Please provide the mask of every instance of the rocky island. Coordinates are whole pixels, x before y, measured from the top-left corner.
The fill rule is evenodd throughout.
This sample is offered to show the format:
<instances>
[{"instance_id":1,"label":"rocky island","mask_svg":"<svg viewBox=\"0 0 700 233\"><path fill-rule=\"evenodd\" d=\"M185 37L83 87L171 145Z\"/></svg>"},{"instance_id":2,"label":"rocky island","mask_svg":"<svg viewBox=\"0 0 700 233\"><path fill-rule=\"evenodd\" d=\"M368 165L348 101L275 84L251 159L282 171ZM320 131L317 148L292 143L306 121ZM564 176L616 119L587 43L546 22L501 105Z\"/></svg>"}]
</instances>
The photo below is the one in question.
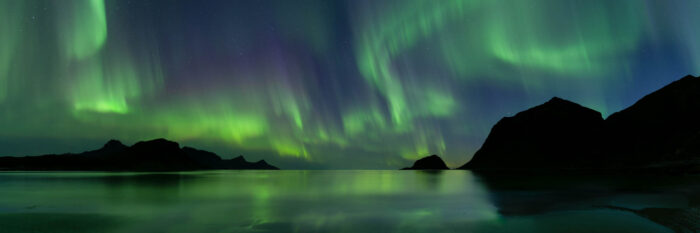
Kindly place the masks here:
<instances>
[{"instance_id":1,"label":"rocky island","mask_svg":"<svg viewBox=\"0 0 700 233\"><path fill-rule=\"evenodd\" d=\"M402 170L447 170L449 169L442 159L438 156L436 155L432 155L420 159L415 162L414 162L413 166L405 168L400 169Z\"/></svg>"}]
</instances>

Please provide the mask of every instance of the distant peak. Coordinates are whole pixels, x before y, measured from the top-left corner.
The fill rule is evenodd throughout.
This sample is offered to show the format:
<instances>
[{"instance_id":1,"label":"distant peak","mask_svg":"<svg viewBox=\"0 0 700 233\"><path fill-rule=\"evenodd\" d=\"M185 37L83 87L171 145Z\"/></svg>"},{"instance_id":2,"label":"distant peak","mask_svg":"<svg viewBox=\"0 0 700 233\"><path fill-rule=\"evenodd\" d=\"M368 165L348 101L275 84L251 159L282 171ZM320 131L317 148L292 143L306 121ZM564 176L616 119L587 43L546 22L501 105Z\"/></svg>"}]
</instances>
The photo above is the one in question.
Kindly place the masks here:
<instances>
[{"instance_id":1,"label":"distant peak","mask_svg":"<svg viewBox=\"0 0 700 233\"><path fill-rule=\"evenodd\" d=\"M564 99L557 97L552 97L551 99L543 104L534 107L525 111L521 112L516 115L519 115L525 113L536 111L541 111L570 112L588 112L597 115L601 115L600 113L594 110L581 105L575 102ZM599 117L602 119L602 116Z\"/></svg>"},{"instance_id":2,"label":"distant peak","mask_svg":"<svg viewBox=\"0 0 700 233\"><path fill-rule=\"evenodd\" d=\"M568 100L564 99L563 99L559 97L555 97L557 96L553 97L548 101L546 102L549 103L575 103Z\"/></svg>"},{"instance_id":3,"label":"distant peak","mask_svg":"<svg viewBox=\"0 0 700 233\"><path fill-rule=\"evenodd\" d=\"M267 164L265 160L263 159L264 160L260 160L255 163L257 164Z\"/></svg>"},{"instance_id":4,"label":"distant peak","mask_svg":"<svg viewBox=\"0 0 700 233\"><path fill-rule=\"evenodd\" d=\"M122 145L122 143L118 140L114 139L110 139L106 144L107 145Z\"/></svg>"},{"instance_id":5,"label":"distant peak","mask_svg":"<svg viewBox=\"0 0 700 233\"><path fill-rule=\"evenodd\" d=\"M160 146L171 147L175 147L179 148L179 144L177 142L166 140L168 139L161 138L156 139L146 141L142 141L138 142L133 146L141 145Z\"/></svg>"},{"instance_id":6,"label":"distant peak","mask_svg":"<svg viewBox=\"0 0 700 233\"><path fill-rule=\"evenodd\" d=\"M689 74L680 79L673 82L666 86L678 86L680 82L681 87L682 86L685 86L685 84L697 82L695 81L700 80L700 78L694 76ZM663 87L662 89L664 89Z\"/></svg>"},{"instance_id":7,"label":"distant peak","mask_svg":"<svg viewBox=\"0 0 700 233\"><path fill-rule=\"evenodd\" d=\"M155 139L146 141L143 142L154 143L176 143L178 142L171 141L164 138L157 138L159 139Z\"/></svg>"},{"instance_id":8,"label":"distant peak","mask_svg":"<svg viewBox=\"0 0 700 233\"><path fill-rule=\"evenodd\" d=\"M681 79L681 80L694 79L699 78L690 74L689 74L687 75L682 78Z\"/></svg>"},{"instance_id":9,"label":"distant peak","mask_svg":"<svg viewBox=\"0 0 700 233\"><path fill-rule=\"evenodd\" d=\"M114 139L110 139L103 147L104 148L120 148L127 147L119 141Z\"/></svg>"},{"instance_id":10,"label":"distant peak","mask_svg":"<svg viewBox=\"0 0 700 233\"><path fill-rule=\"evenodd\" d=\"M158 139L154 139L146 141L144 142L168 142L175 143L175 142L168 140L164 138L156 138Z\"/></svg>"}]
</instances>

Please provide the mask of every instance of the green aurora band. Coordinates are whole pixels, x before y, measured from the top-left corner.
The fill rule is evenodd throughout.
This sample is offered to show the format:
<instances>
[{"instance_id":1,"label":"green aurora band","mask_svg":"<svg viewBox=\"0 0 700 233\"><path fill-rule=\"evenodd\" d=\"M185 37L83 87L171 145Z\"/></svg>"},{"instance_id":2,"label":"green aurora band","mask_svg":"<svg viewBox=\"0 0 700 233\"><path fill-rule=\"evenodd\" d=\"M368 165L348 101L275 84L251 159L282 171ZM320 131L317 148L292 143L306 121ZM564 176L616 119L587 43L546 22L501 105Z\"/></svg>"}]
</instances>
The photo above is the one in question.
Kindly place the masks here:
<instances>
[{"instance_id":1,"label":"green aurora band","mask_svg":"<svg viewBox=\"0 0 700 233\"><path fill-rule=\"evenodd\" d=\"M632 103L643 94L685 74L697 74L700 69L700 28L693 23L700 20L700 15L690 9L700 9L700 3L681 1L587 1L565 0L489 1L474 0L334 1L302 1L297 4L281 1L237 2L68 0L64 1L27 0L0 0L0 155L33 154L83 150L96 147L111 137L128 143L162 137L229 156L243 154L254 159L265 159L284 168L395 168L407 165L412 160L430 154L441 154L452 167L464 163L481 144L489 129L499 118L540 103L553 96L564 96L608 115Z\"/></svg>"}]
</instances>

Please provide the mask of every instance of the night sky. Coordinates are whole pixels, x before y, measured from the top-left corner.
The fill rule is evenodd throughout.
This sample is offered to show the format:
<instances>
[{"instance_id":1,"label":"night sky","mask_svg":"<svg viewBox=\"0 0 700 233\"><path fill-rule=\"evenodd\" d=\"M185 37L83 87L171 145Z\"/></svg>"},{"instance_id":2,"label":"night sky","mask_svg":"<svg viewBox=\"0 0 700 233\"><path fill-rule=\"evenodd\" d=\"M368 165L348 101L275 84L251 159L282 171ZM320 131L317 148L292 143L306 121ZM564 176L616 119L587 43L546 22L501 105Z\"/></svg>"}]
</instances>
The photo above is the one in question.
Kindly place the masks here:
<instances>
[{"instance_id":1,"label":"night sky","mask_svg":"<svg viewBox=\"0 0 700 233\"><path fill-rule=\"evenodd\" d=\"M413 159L439 153L451 167L462 165L479 148L494 122L559 95L608 115L631 104L644 95L687 74L699 75L700 67L700 1L664 0L649 1L541 0L401 0L397 1L359 0L202 1L94 0L0 0L0 155L16 155L75 152L98 148L112 137L127 144L161 137L230 157L243 155L252 160L263 159L282 168L400 168L411 164Z\"/></svg>"}]
</instances>

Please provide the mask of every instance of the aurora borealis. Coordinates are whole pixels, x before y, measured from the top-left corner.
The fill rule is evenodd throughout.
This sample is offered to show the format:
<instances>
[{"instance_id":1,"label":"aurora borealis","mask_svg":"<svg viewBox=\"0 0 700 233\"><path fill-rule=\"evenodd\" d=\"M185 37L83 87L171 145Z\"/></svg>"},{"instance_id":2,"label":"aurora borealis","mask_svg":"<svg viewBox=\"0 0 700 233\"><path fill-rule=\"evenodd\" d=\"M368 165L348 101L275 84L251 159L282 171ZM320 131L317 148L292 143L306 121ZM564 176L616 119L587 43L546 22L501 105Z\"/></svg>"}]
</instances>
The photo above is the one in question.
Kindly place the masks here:
<instances>
[{"instance_id":1,"label":"aurora borealis","mask_svg":"<svg viewBox=\"0 0 700 233\"><path fill-rule=\"evenodd\" d=\"M557 96L591 107L606 116L631 104L645 94L687 74L700 74L700 1L663 0L579 0L422 0L378 1L374 0L232 1L68 0L62 1L0 0L0 156L79 151L96 148L112 137L127 143L162 137L231 157L241 154L253 160L264 159L283 168L399 168L410 164L412 160L431 154L440 154L451 168L462 164L479 148L495 121Z\"/></svg>"}]
</instances>

